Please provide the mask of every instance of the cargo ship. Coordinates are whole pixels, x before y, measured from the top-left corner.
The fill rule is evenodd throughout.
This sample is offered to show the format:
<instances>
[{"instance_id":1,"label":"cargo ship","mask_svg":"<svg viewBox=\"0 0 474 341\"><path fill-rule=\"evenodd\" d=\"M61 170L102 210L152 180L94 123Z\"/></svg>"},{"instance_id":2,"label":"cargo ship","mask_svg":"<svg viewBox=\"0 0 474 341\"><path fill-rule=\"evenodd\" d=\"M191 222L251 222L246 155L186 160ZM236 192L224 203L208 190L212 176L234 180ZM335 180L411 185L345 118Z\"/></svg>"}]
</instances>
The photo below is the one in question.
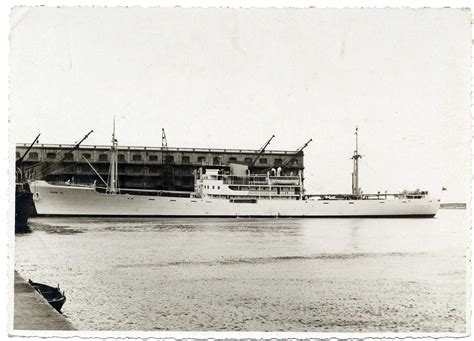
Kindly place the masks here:
<instances>
[{"instance_id":1,"label":"cargo ship","mask_svg":"<svg viewBox=\"0 0 474 341\"><path fill-rule=\"evenodd\" d=\"M40 180L30 181L30 187L37 213L41 216L56 216L165 217L370 217L398 218L405 217L417 217L421 218L434 217L439 209L439 200L430 197L427 191L404 191L393 194L366 194L362 192L359 183L359 161L361 157L358 151L358 131L356 127L356 145L353 156L352 194L306 194L304 189L302 171L292 175L281 175L281 167L271 169L263 174L251 174L248 165L233 163L226 165L204 166L194 171L194 192L134 189L119 189L117 154L118 147L114 124L110 154L110 167L109 178L107 182L96 172L103 184L80 185L71 183L55 184Z\"/></svg>"}]
</instances>

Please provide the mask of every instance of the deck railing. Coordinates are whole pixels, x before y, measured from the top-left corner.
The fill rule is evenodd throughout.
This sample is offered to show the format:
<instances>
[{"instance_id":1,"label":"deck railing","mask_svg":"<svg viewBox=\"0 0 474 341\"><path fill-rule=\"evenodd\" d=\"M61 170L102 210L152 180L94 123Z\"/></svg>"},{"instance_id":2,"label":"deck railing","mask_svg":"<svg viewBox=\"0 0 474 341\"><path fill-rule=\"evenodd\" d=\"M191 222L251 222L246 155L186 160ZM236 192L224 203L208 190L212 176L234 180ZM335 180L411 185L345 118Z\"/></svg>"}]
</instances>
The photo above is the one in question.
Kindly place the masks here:
<instances>
[{"instance_id":1,"label":"deck railing","mask_svg":"<svg viewBox=\"0 0 474 341\"><path fill-rule=\"evenodd\" d=\"M222 177L224 184L243 185L264 185L273 184L277 185L281 184L298 185L299 183L299 177L291 176L271 176L269 177L265 175L260 175L238 176L224 175Z\"/></svg>"}]
</instances>

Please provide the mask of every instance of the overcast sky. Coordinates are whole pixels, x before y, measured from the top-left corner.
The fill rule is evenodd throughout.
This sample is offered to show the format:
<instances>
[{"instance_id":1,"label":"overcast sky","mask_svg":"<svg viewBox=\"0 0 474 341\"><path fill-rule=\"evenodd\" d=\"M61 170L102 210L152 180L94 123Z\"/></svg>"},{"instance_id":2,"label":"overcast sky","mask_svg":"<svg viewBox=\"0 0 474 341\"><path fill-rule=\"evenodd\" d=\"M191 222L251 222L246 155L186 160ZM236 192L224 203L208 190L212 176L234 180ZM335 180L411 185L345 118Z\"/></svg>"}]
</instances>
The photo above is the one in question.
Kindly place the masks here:
<instances>
[{"instance_id":1,"label":"overcast sky","mask_svg":"<svg viewBox=\"0 0 474 341\"><path fill-rule=\"evenodd\" d=\"M313 141L305 151L305 171L307 192L350 192L354 129L358 124L360 135L360 151L362 155L360 182L364 193L421 188L440 196L442 185L448 189L443 195L446 200L470 201L470 167L471 15L468 10L356 9L348 10L306 9L60 8L15 8L11 15L10 88L10 143L27 143L41 132L41 143L72 143L94 129L86 144L109 144L113 115L117 115L117 134L120 145L161 146L161 128L165 128L169 146L259 149L272 134L276 135L268 148L295 150L312 137Z\"/></svg>"}]
</instances>

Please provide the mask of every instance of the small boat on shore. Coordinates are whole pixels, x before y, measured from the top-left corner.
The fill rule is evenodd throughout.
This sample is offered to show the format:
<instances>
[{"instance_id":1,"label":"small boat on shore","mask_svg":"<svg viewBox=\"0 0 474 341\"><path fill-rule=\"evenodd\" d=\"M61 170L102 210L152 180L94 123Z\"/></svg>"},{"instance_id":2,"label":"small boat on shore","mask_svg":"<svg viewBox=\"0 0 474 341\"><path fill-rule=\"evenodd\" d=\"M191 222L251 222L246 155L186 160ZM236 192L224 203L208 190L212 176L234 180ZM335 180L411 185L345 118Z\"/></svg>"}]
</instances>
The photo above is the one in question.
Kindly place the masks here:
<instances>
[{"instance_id":1,"label":"small boat on shore","mask_svg":"<svg viewBox=\"0 0 474 341\"><path fill-rule=\"evenodd\" d=\"M64 304L66 300L66 295L65 297L64 291L61 292L59 287L53 287L45 284L39 283L34 282L29 279L28 283L46 299L49 304L59 312Z\"/></svg>"}]
</instances>

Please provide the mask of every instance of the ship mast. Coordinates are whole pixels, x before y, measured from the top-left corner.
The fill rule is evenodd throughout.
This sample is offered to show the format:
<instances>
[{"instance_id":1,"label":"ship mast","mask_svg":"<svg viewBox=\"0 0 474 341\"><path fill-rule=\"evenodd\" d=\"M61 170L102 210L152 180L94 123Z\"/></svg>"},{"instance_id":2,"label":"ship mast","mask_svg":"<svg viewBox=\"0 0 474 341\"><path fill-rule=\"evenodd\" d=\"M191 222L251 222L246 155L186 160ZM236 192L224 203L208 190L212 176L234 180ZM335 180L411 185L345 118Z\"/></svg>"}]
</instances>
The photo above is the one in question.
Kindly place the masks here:
<instances>
[{"instance_id":1,"label":"ship mast","mask_svg":"<svg viewBox=\"0 0 474 341\"><path fill-rule=\"evenodd\" d=\"M359 186L359 160L362 156L359 154L358 149L358 127L356 126L355 134L356 140L356 147L354 153L352 157L353 161L352 185L352 194L357 197L360 197L361 193L361 189Z\"/></svg>"},{"instance_id":2,"label":"ship mast","mask_svg":"<svg viewBox=\"0 0 474 341\"><path fill-rule=\"evenodd\" d=\"M117 193L118 181L118 159L117 155L118 151L117 145L118 146L117 140L115 137L115 117L114 115L113 124L113 128L112 141L111 139L112 144L110 154L110 170L109 187L109 191L112 195Z\"/></svg>"}]
</instances>

